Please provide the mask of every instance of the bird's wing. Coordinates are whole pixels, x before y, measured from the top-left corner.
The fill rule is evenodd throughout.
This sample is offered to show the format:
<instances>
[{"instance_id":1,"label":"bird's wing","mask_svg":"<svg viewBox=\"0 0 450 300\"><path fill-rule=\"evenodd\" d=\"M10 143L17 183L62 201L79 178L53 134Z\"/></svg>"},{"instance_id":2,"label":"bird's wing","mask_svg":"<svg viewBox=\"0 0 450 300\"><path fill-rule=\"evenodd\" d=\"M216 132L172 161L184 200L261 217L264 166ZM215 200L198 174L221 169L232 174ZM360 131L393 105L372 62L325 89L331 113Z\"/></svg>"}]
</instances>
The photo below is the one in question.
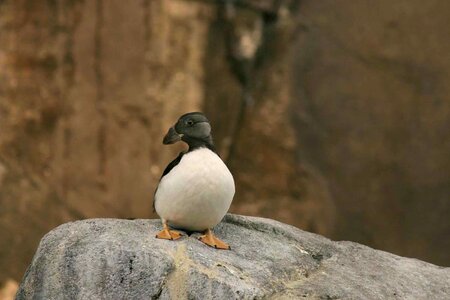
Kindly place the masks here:
<instances>
[{"instance_id":1,"label":"bird's wing","mask_svg":"<svg viewBox=\"0 0 450 300\"><path fill-rule=\"evenodd\" d=\"M180 152L178 156L172 161L168 164L164 170L162 176L161 174L160 180L171 171L174 167L178 165L182 158L185 153L186 152ZM158 189L159 183L155 190L153 200L153 210L155 213L155 203L156 201L155 196Z\"/></svg>"}]
</instances>

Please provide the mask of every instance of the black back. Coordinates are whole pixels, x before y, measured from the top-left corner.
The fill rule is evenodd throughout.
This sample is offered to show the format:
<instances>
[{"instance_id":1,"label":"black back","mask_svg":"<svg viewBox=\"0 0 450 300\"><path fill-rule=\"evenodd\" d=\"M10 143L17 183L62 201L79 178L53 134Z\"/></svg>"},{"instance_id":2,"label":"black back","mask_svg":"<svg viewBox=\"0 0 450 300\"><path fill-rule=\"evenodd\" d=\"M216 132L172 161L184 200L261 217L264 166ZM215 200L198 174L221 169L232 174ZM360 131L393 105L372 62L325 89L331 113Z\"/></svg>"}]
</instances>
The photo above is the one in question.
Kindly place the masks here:
<instances>
[{"instance_id":1,"label":"black back","mask_svg":"<svg viewBox=\"0 0 450 300\"><path fill-rule=\"evenodd\" d=\"M164 170L162 176L161 174L160 180L171 171L174 167L178 165L182 158L185 153L186 152L180 152L178 156L172 161L168 164ZM155 196L158 189L159 183L155 190L153 198L153 210L155 213Z\"/></svg>"},{"instance_id":2,"label":"black back","mask_svg":"<svg viewBox=\"0 0 450 300\"><path fill-rule=\"evenodd\" d=\"M168 164L164 170L162 176L161 174L160 180L171 171L174 167L178 165L182 158L185 153L186 152L180 152L178 156L171 162Z\"/></svg>"}]
</instances>

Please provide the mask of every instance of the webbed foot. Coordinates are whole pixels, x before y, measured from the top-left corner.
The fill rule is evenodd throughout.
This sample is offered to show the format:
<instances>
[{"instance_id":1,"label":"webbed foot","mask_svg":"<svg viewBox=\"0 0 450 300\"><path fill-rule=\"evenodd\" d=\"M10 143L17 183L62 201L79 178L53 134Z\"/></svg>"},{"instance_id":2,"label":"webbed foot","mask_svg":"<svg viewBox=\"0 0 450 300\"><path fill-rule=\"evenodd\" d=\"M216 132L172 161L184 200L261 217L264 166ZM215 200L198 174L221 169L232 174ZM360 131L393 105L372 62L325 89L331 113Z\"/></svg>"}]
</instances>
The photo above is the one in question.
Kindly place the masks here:
<instances>
[{"instance_id":1,"label":"webbed foot","mask_svg":"<svg viewBox=\"0 0 450 300\"><path fill-rule=\"evenodd\" d=\"M178 232L180 231L170 230L169 228L166 221L164 219L163 221L163 230L158 233L157 232L156 238L163 239L172 240L176 240L182 237L182 233Z\"/></svg>"},{"instance_id":2,"label":"webbed foot","mask_svg":"<svg viewBox=\"0 0 450 300\"><path fill-rule=\"evenodd\" d=\"M181 238L182 234L180 232L172 230L166 229L161 230L156 236L156 238L163 239L172 240L176 240L180 238Z\"/></svg>"},{"instance_id":3,"label":"webbed foot","mask_svg":"<svg viewBox=\"0 0 450 300\"><path fill-rule=\"evenodd\" d=\"M198 239L205 244L211 247L218 249L230 250L231 249L229 245L226 243L220 240L216 237L215 237L210 229L208 229L207 231L206 229L205 235L200 236Z\"/></svg>"}]
</instances>

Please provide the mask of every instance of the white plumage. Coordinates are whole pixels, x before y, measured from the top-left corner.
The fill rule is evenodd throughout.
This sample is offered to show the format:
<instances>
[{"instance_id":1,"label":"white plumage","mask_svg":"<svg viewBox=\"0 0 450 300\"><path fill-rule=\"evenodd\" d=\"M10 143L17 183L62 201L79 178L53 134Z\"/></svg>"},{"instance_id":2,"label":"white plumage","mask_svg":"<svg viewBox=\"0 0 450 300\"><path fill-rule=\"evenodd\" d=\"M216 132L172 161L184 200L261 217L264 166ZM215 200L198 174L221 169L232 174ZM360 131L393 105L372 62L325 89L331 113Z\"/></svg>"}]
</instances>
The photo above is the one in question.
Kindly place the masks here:
<instances>
[{"instance_id":1,"label":"white plumage","mask_svg":"<svg viewBox=\"0 0 450 300\"><path fill-rule=\"evenodd\" d=\"M216 153L206 148L201 148L185 154L179 163L167 174L160 181L155 197L155 209L159 216L167 221L172 227L194 231L201 231L213 227L218 224L227 212L231 204L235 191L234 178L224 163Z\"/></svg>"}]
</instances>

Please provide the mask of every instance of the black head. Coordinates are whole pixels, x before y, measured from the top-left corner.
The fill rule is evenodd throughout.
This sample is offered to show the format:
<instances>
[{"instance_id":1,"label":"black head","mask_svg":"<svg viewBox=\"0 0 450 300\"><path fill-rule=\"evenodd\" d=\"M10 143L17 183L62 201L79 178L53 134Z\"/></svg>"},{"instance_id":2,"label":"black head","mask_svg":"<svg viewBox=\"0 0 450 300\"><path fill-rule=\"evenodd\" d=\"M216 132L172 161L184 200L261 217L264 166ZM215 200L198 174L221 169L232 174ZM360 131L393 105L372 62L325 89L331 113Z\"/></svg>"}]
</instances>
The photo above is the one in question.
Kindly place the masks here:
<instances>
[{"instance_id":1,"label":"black head","mask_svg":"<svg viewBox=\"0 0 450 300\"><path fill-rule=\"evenodd\" d=\"M163 140L163 144L172 144L177 142L182 141L186 142L189 146L189 150L201 147L206 147L210 149L214 150L213 142L211 134L211 128L210 124L208 120L202 113L198 112L193 112L182 115L174 126L170 128L168 132L165 136Z\"/></svg>"}]
</instances>

